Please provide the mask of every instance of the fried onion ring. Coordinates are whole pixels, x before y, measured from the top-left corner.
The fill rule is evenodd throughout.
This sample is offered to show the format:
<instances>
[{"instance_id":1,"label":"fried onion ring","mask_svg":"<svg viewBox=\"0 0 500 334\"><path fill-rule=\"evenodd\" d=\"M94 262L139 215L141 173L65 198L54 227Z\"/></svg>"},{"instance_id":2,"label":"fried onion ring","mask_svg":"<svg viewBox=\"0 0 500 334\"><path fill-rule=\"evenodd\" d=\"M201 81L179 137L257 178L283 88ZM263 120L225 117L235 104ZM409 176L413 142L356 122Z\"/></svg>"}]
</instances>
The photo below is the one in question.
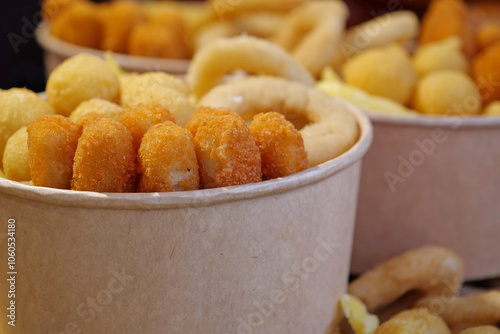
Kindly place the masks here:
<instances>
[{"instance_id":1,"label":"fried onion ring","mask_svg":"<svg viewBox=\"0 0 500 334\"><path fill-rule=\"evenodd\" d=\"M383 306L387 305L411 290L418 290L428 294L435 292L441 293L445 291L448 296L457 292L462 285L464 264L462 259L451 250L436 246L425 246L407 251L380 264L363 274L349 285L348 292L362 300L370 312L374 312Z\"/></svg>"},{"instance_id":2,"label":"fried onion ring","mask_svg":"<svg viewBox=\"0 0 500 334\"><path fill-rule=\"evenodd\" d=\"M407 333L445 334L451 334L450 330L444 321L437 315L424 308L416 308L400 312L377 328L374 334L384 334Z\"/></svg>"},{"instance_id":3,"label":"fried onion ring","mask_svg":"<svg viewBox=\"0 0 500 334\"><path fill-rule=\"evenodd\" d=\"M233 109L247 121L251 120L253 116L261 112L273 111L288 112L299 117L307 118L308 124L299 130L302 135L310 166L314 166L334 158L348 150L357 140L359 136L359 130L354 116L346 110L344 102L300 83L272 77L252 77L214 88L199 101L198 106L225 107Z\"/></svg>"},{"instance_id":4,"label":"fried onion ring","mask_svg":"<svg viewBox=\"0 0 500 334\"><path fill-rule=\"evenodd\" d=\"M315 81L309 72L288 53L280 47L267 40L257 38L248 36L239 36L234 38L225 38L219 39L210 44L196 53L192 61L187 74L187 80L191 87L193 93L199 98L201 97L212 88L220 83L225 75L237 69L242 69L251 73L255 73L279 76L292 80L301 82L309 86L313 86Z\"/></svg>"},{"instance_id":5,"label":"fried onion ring","mask_svg":"<svg viewBox=\"0 0 500 334\"><path fill-rule=\"evenodd\" d=\"M500 334L500 329L496 328L498 327L490 326L479 326L477 327L472 327L462 331L458 334Z\"/></svg>"}]
</instances>

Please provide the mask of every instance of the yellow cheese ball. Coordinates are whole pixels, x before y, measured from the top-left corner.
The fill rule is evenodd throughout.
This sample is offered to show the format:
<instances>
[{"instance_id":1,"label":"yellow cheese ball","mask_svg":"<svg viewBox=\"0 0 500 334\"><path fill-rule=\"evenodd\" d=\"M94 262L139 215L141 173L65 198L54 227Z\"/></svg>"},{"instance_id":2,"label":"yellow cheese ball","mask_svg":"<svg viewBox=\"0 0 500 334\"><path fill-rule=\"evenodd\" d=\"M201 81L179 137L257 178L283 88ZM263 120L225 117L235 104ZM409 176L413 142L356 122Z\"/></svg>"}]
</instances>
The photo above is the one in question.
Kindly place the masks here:
<instances>
[{"instance_id":1,"label":"yellow cheese ball","mask_svg":"<svg viewBox=\"0 0 500 334\"><path fill-rule=\"evenodd\" d=\"M344 65L342 70L344 79L348 84L359 88L373 95L385 97L402 104L405 105L409 102L414 88L417 81L417 75L407 51L400 45L395 44L388 46L369 49L349 59Z\"/></svg>"},{"instance_id":2,"label":"yellow cheese ball","mask_svg":"<svg viewBox=\"0 0 500 334\"><path fill-rule=\"evenodd\" d=\"M472 115L480 113L482 109L481 97L478 88L472 79L468 75L458 71L443 70L429 73L419 81L416 88L413 104L413 108L418 111L425 114L442 115Z\"/></svg>"},{"instance_id":3,"label":"yellow cheese ball","mask_svg":"<svg viewBox=\"0 0 500 334\"><path fill-rule=\"evenodd\" d=\"M78 121L82 117L87 114L94 112L102 115L108 118L119 119L124 110L121 106L115 103L105 100L98 98L94 98L83 102L70 114L69 118L74 122Z\"/></svg>"},{"instance_id":4,"label":"yellow cheese ball","mask_svg":"<svg viewBox=\"0 0 500 334\"><path fill-rule=\"evenodd\" d=\"M113 71L104 61L97 57L89 54L79 54L66 60L57 67L49 76L46 89L47 97L49 102L57 113L67 117L81 102L94 98L99 98L111 101L119 101L120 89L120 85L118 77Z\"/></svg>"},{"instance_id":5,"label":"yellow cheese ball","mask_svg":"<svg viewBox=\"0 0 500 334\"><path fill-rule=\"evenodd\" d=\"M10 136L20 128L23 126L27 126L32 121L45 114L54 114L53 108L44 100L35 93L25 88L12 88L8 90L0 90L0 157L2 157L6 143Z\"/></svg>"},{"instance_id":6,"label":"yellow cheese ball","mask_svg":"<svg viewBox=\"0 0 500 334\"><path fill-rule=\"evenodd\" d=\"M31 180L29 163L28 144L27 145L28 138L27 127L25 126L19 129L8 139L3 156L3 166L6 177L11 180L18 181L27 181Z\"/></svg>"},{"instance_id":7,"label":"yellow cheese ball","mask_svg":"<svg viewBox=\"0 0 500 334\"><path fill-rule=\"evenodd\" d=\"M488 116L500 116L500 101L494 101L487 105L484 110L484 114Z\"/></svg>"},{"instance_id":8,"label":"yellow cheese ball","mask_svg":"<svg viewBox=\"0 0 500 334\"><path fill-rule=\"evenodd\" d=\"M439 70L455 70L464 72L468 72L468 60L461 50L462 46L462 40L455 36L446 39L420 46L415 52L413 56L413 65L419 76L423 76L429 73Z\"/></svg>"}]
</instances>

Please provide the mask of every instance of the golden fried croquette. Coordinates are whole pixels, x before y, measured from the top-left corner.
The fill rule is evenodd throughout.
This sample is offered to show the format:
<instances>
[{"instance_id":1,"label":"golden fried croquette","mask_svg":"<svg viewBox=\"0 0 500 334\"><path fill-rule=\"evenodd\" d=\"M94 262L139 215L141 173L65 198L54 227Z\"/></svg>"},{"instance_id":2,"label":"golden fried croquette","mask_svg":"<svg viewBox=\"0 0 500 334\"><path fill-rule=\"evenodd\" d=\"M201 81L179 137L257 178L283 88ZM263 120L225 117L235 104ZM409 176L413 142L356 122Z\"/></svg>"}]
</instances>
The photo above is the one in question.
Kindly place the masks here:
<instances>
[{"instance_id":1,"label":"golden fried croquette","mask_svg":"<svg viewBox=\"0 0 500 334\"><path fill-rule=\"evenodd\" d=\"M135 187L135 180L136 176L135 163L136 157L133 145L133 139L130 133L126 127L118 121L110 118L104 118L85 127L79 140L74 159L73 176L71 180L71 189L75 190L105 192L133 192Z\"/></svg>"},{"instance_id":2,"label":"golden fried croquette","mask_svg":"<svg viewBox=\"0 0 500 334\"><path fill-rule=\"evenodd\" d=\"M146 132L141 143L138 154L138 158L140 179L138 190L140 192L162 192L194 190L199 188L198 162L195 153L192 135L188 130L170 121L167 121L160 124L155 125Z\"/></svg>"},{"instance_id":3,"label":"golden fried croquette","mask_svg":"<svg viewBox=\"0 0 500 334\"><path fill-rule=\"evenodd\" d=\"M477 30L476 35L477 44L480 50L481 50L499 41L500 41L500 22L484 22L479 26Z\"/></svg>"},{"instance_id":4,"label":"golden fried croquette","mask_svg":"<svg viewBox=\"0 0 500 334\"><path fill-rule=\"evenodd\" d=\"M102 114L104 117L118 119L123 114L124 110L121 106L115 103L99 98L92 98L92 99L81 102L76 109L72 111L69 117L73 122L77 122L81 117L89 113L95 113Z\"/></svg>"},{"instance_id":5,"label":"golden fried croquette","mask_svg":"<svg viewBox=\"0 0 500 334\"><path fill-rule=\"evenodd\" d=\"M84 47L98 49L100 45L102 36L102 22L100 14L100 7L90 1L82 0L73 1L66 6L57 16L52 19L50 27L50 33L55 36L67 42Z\"/></svg>"},{"instance_id":6,"label":"golden fried croquette","mask_svg":"<svg viewBox=\"0 0 500 334\"><path fill-rule=\"evenodd\" d=\"M127 43L129 35L135 25L145 19L146 15L142 5L138 1L125 0L123 1L114 1L109 3L104 9L102 14L103 20L103 34L100 46L101 50L109 50L120 53L126 53L127 49Z\"/></svg>"},{"instance_id":7,"label":"golden fried croquette","mask_svg":"<svg viewBox=\"0 0 500 334\"><path fill-rule=\"evenodd\" d=\"M198 160L200 171L200 183L203 188L214 188L258 182L262 180L261 159L259 150L246 124L241 117L232 115L208 115L205 119L199 126L194 141L195 149Z\"/></svg>"},{"instance_id":8,"label":"golden fried croquette","mask_svg":"<svg viewBox=\"0 0 500 334\"><path fill-rule=\"evenodd\" d=\"M251 134L260 150L263 176L263 179L271 179L286 176L304 170L308 168L308 161L302 137L296 128L281 114L274 112L257 114L249 127Z\"/></svg>"},{"instance_id":9,"label":"golden fried croquette","mask_svg":"<svg viewBox=\"0 0 500 334\"><path fill-rule=\"evenodd\" d=\"M480 90L484 104L488 104L496 100L500 100L500 89L498 86L498 82L500 82L500 42L498 42L485 49L474 58L472 62L472 76Z\"/></svg>"},{"instance_id":10,"label":"golden fried croquette","mask_svg":"<svg viewBox=\"0 0 500 334\"><path fill-rule=\"evenodd\" d=\"M466 56L472 57L476 52L475 38L472 25L469 19L467 4L462 0L433 0L430 4L422 19L421 31L419 43L422 45L453 36L459 37L462 41L462 49Z\"/></svg>"},{"instance_id":11,"label":"golden fried croquette","mask_svg":"<svg viewBox=\"0 0 500 334\"><path fill-rule=\"evenodd\" d=\"M69 118L59 115L47 115L41 117L29 124L27 129L28 137L29 167L30 165L31 178L35 186L39 186L66 189L70 189L70 183L73 171L73 160L80 135L81 134L77 127Z\"/></svg>"},{"instance_id":12,"label":"golden fried croquette","mask_svg":"<svg viewBox=\"0 0 500 334\"><path fill-rule=\"evenodd\" d=\"M41 9L41 13L44 20L50 20L55 17L59 15L68 5L74 2L80 0L43 0L42 2Z\"/></svg>"},{"instance_id":13,"label":"golden fried croquette","mask_svg":"<svg viewBox=\"0 0 500 334\"><path fill-rule=\"evenodd\" d=\"M108 65L101 59L92 55L82 53L67 59L56 68L49 76L46 89L47 97L48 101L57 113L62 115L67 116L84 101L94 98L99 98L110 101L118 101L120 96L120 83L118 77Z\"/></svg>"},{"instance_id":14,"label":"golden fried croquette","mask_svg":"<svg viewBox=\"0 0 500 334\"><path fill-rule=\"evenodd\" d=\"M384 323L373 333L376 334L386 334L409 333L444 334L452 334L445 321L435 314L424 308L415 308L400 312Z\"/></svg>"},{"instance_id":15,"label":"golden fried croquette","mask_svg":"<svg viewBox=\"0 0 500 334\"><path fill-rule=\"evenodd\" d=\"M129 130L133 138L133 144L136 151L138 150L142 139L145 133L154 125L168 121L175 122L175 119L167 108L159 104L140 104L128 108L120 118L120 122Z\"/></svg>"},{"instance_id":16,"label":"golden fried croquette","mask_svg":"<svg viewBox=\"0 0 500 334\"><path fill-rule=\"evenodd\" d=\"M80 131L81 132L82 132L84 128L93 123L103 118L105 118L105 116L99 113L95 112L91 112L84 115L78 119L75 123Z\"/></svg>"},{"instance_id":17,"label":"golden fried croquette","mask_svg":"<svg viewBox=\"0 0 500 334\"><path fill-rule=\"evenodd\" d=\"M29 164L29 158L27 142L28 138L27 127L22 127L14 133L8 140L5 149L2 161L5 175L8 179L16 181L30 181L31 179Z\"/></svg>"},{"instance_id":18,"label":"golden fried croquette","mask_svg":"<svg viewBox=\"0 0 500 334\"><path fill-rule=\"evenodd\" d=\"M227 115L229 114L240 117L233 109L220 107L221 108L214 108L210 107L200 106L194 111L189 120L186 126L187 129L192 133L193 137L195 136L199 126L204 120L208 115Z\"/></svg>"}]
</instances>

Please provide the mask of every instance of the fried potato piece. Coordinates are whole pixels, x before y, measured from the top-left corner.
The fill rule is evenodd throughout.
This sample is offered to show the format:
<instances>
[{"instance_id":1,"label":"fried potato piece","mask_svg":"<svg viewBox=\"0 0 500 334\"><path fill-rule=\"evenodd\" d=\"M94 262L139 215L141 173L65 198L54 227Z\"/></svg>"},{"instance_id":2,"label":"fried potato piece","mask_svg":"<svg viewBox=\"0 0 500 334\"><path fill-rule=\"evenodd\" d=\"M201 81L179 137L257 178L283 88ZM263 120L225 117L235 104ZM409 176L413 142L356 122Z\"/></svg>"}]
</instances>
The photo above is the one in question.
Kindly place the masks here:
<instances>
[{"instance_id":1,"label":"fried potato piece","mask_svg":"<svg viewBox=\"0 0 500 334\"><path fill-rule=\"evenodd\" d=\"M500 334L500 329L496 327L492 326L479 326L475 327L472 327L462 331L458 334Z\"/></svg>"},{"instance_id":2,"label":"fried potato piece","mask_svg":"<svg viewBox=\"0 0 500 334\"><path fill-rule=\"evenodd\" d=\"M430 309L435 309L437 314L439 314L450 327L464 323L473 323L479 325L488 325L500 322L500 291L496 290L490 291L473 295L447 298L445 303L440 296L429 296L417 301L416 306L421 307L426 307Z\"/></svg>"},{"instance_id":3,"label":"fried potato piece","mask_svg":"<svg viewBox=\"0 0 500 334\"><path fill-rule=\"evenodd\" d=\"M375 334L400 334L404 333L421 334L451 334L450 330L444 321L437 315L424 308L417 308L405 311L399 313L381 325L375 332Z\"/></svg>"},{"instance_id":4,"label":"fried potato piece","mask_svg":"<svg viewBox=\"0 0 500 334\"><path fill-rule=\"evenodd\" d=\"M138 151L144 134L154 125L168 121L175 123L175 119L167 108L159 104L150 104L146 105L140 104L128 108L120 118L120 122L129 130L133 138L134 149Z\"/></svg>"},{"instance_id":5,"label":"fried potato piece","mask_svg":"<svg viewBox=\"0 0 500 334\"><path fill-rule=\"evenodd\" d=\"M249 127L251 133L260 151L261 155L262 171L264 180L287 176L306 169L309 167L307 155L302 137L297 129L281 114L274 112L257 114Z\"/></svg>"},{"instance_id":6,"label":"fried potato piece","mask_svg":"<svg viewBox=\"0 0 500 334\"><path fill-rule=\"evenodd\" d=\"M435 71L442 70L452 70L468 73L469 64L468 60L462 52L461 47L462 41L457 37L453 36L448 38L421 46L415 51L412 61L415 69L420 77Z\"/></svg>"},{"instance_id":7,"label":"fried potato piece","mask_svg":"<svg viewBox=\"0 0 500 334\"><path fill-rule=\"evenodd\" d=\"M194 190L199 188L199 180L198 163L194 147L193 138L189 131L170 121L167 121L160 124L155 125L146 132L141 143L138 154L140 181L138 189L139 192L165 192Z\"/></svg>"},{"instance_id":8,"label":"fried potato piece","mask_svg":"<svg viewBox=\"0 0 500 334\"><path fill-rule=\"evenodd\" d=\"M474 115L480 113L482 109L482 105L480 91L472 79L468 75L458 71L442 70L433 72L422 78L418 83L415 92L413 104L413 108L418 111L425 114L440 115Z\"/></svg>"},{"instance_id":9,"label":"fried potato piece","mask_svg":"<svg viewBox=\"0 0 500 334\"><path fill-rule=\"evenodd\" d=\"M73 122L77 122L80 118L89 113L97 113L109 118L117 119L123 114L124 110L121 106L117 104L103 99L97 98L93 98L91 99L80 103L76 109L72 111L69 117Z\"/></svg>"},{"instance_id":10,"label":"fried potato piece","mask_svg":"<svg viewBox=\"0 0 500 334\"><path fill-rule=\"evenodd\" d=\"M64 189L69 189L73 170L73 161L79 138L81 133L77 127L69 118L59 115L47 115L41 117L29 124L27 128L28 140L29 163L31 174L31 178L35 186L39 186Z\"/></svg>"},{"instance_id":11,"label":"fried potato piece","mask_svg":"<svg viewBox=\"0 0 500 334\"><path fill-rule=\"evenodd\" d=\"M194 139L194 145L199 164L200 181L202 188L214 188L258 182L262 181L261 160L259 149L251 135L246 123L239 117L232 115L209 115L200 125Z\"/></svg>"},{"instance_id":12,"label":"fried potato piece","mask_svg":"<svg viewBox=\"0 0 500 334\"><path fill-rule=\"evenodd\" d=\"M49 76L46 89L47 97L48 101L57 113L67 117L81 102L95 98L99 98L111 101L118 101L120 94L120 84L117 76L109 66L101 59L95 56L88 54L79 54L66 60L57 67Z\"/></svg>"},{"instance_id":13,"label":"fried potato piece","mask_svg":"<svg viewBox=\"0 0 500 334\"><path fill-rule=\"evenodd\" d=\"M133 192L135 189L135 183L136 175L135 164L136 156L133 145L133 139L127 128L117 120L106 118L100 120L85 127L79 140L74 159L73 176L71 180L71 189L84 191L107 192Z\"/></svg>"},{"instance_id":14,"label":"fried potato piece","mask_svg":"<svg viewBox=\"0 0 500 334\"><path fill-rule=\"evenodd\" d=\"M500 81L500 41L486 48L472 60L472 76L480 89L481 94L484 104L488 104L496 100L500 100L500 88L498 84Z\"/></svg>"},{"instance_id":15,"label":"fried potato piece","mask_svg":"<svg viewBox=\"0 0 500 334\"><path fill-rule=\"evenodd\" d=\"M476 38L478 46L481 50L500 41L500 22L483 22L478 28L476 34Z\"/></svg>"},{"instance_id":16,"label":"fried potato piece","mask_svg":"<svg viewBox=\"0 0 500 334\"><path fill-rule=\"evenodd\" d=\"M84 47L99 49L102 36L102 23L100 15L100 7L92 2L84 0L74 1L67 5L61 13L52 19L50 27L50 33L55 36L67 42Z\"/></svg>"},{"instance_id":17,"label":"fried potato piece","mask_svg":"<svg viewBox=\"0 0 500 334\"><path fill-rule=\"evenodd\" d=\"M127 53L127 43L129 35L135 25L146 18L146 14L141 4L136 1L126 0L124 1L114 1L109 3L104 9L102 15L103 31L100 46L101 50L110 50L114 52L123 53Z\"/></svg>"},{"instance_id":18,"label":"fried potato piece","mask_svg":"<svg viewBox=\"0 0 500 334\"><path fill-rule=\"evenodd\" d=\"M462 49L466 56L470 58L476 53L475 37L471 23L468 16L468 9L466 3L461 0L433 0L430 4L422 19L421 31L419 43L423 45L453 36L459 37L462 41Z\"/></svg>"},{"instance_id":19,"label":"fried potato piece","mask_svg":"<svg viewBox=\"0 0 500 334\"><path fill-rule=\"evenodd\" d=\"M6 90L0 90L0 157L3 156L6 143L10 136L20 128L24 126L28 126L28 124L43 115L54 114L54 111L50 104L35 93L25 88L13 88Z\"/></svg>"},{"instance_id":20,"label":"fried potato piece","mask_svg":"<svg viewBox=\"0 0 500 334\"><path fill-rule=\"evenodd\" d=\"M387 98L404 105L409 103L413 90L417 82L417 74L412 64L409 56L406 50L400 45L394 44L386 47L372 48L354 56L345 62L342 69L343 76L346 83L359 88L371 94Z\"/></svg>"},{"instance_id":21,"label":"fried potato piece","mask_svg":"<svg viewBox=\"0 0 500 334\"><path fill-rule=\"evenodd\" d=\"M83 129L89 125L106 117L101 114L95 112L91 112L84 115L75 122L80 132L83 132Z\"/></svg>"},{"instance_id":22,"label":"fried potato piece","mask_svg":"<svg viewBox=\"0 0 500 334\"><path fill-rule=\"evenodd\" d=\"M188 123L187 122L186 128L192 133L193 137L196 135L198 128L203 121L210 115L226 115L230 114L235 116L239 116L233 109L221 107L222 108L214 108L202 106L196 109L191 116Z\"/></svg>"},{"instance_id":23,"label":"fried potato piece","mask_svg":"<svg viewBox=\"0 0 500 334\"><path fill-rule=\"evenodd\" d=\"M462 284L464 261L454 252L446 248L435 246L424 246L409 250L378 265L363 274L349 284L348 293L362 300L370 312L374 312L384 306L389 304L409 291L417 290L429 293L446 289L448 295L456 293Z\"/></svg>"},{"instance_id":24,"label":"fried potato piece","mask_svg":"<svg viewBox=\"0 0 500 334\"><path fill-rule=\"evenodd\" d=\"M31 179L29 163L28 144L27 145L28 140L27 127L22 127L14 133L8 140L5 149L3 157L3 166L5 173L5 175L8 179L16 181L30 181Z\"/></svg>"},{"instance_id":25,"label":"fried potato piece","mask_svg":"<svg viewBox=\"0 0 500 334\"><path fill-rule=\"evenodd\" d=\"M374 333L379 326L379 318L375 315L369 314L367 310L365 305L357 298L348 294L343 294L339 300L344 317L348 320L349 324L354 331L355 334L370 334Z\"/></svg>"}]
</instances>

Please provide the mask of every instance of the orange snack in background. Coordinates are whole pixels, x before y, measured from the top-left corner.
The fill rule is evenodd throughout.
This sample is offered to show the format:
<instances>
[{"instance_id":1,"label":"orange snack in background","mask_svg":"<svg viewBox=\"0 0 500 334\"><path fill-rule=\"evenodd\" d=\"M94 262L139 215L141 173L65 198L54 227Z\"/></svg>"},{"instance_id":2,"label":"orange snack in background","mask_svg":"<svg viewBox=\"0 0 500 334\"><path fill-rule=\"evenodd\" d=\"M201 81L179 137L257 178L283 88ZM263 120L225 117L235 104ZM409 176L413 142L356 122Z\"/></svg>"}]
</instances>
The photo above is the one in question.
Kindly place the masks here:
<instances>
[{"instance_id":1,"label":"orange snack in background","mask_svg":"<svg viewBox=\"0 0 500 334\"><path fill-rule=\"evenodd\" d=\"M477 44L480 50L482 50L487 47L495 43L496 42L500 41L500 22L485 22L478 27L476 34L476 38Z\"/></svg>"},{"instance_id":2,"label":"orange snack in background","mask_svg":"<svg viewBox=\"0 0 500 334\"><path fill-rule=\"evenodd\" d=\"M486 105L495 100L500 100L500 42L498 42L485 49L472 60L472 76L480 90L483 99L484 105Z\"/></svg>"},{"instance_id":3,"label":"orange snack in background","mask_svg":"<svg viewBox=\"0 0 500 334\"><path fill-rule=\"evenodd\" d=\"M468 8L465 2L461 0L433 0L430 4L422 19L421 32L419 43L422 45L449 37L453 36L457 36L462 39L463 45L462 50L468 57L472 57L476 52L475 38L473 28L468 15Z\"/></svg>"},{"instance_id":4,"label":"orange snack in background","mask_svg":"<svg viewBox=\"0 0 500 334\"><path fill-rule=\"evenodd\" d=\"M128 44L128 53L132 55L140 56L179 59L186 59L190 56L188 50L183 38L172 29L167 26L160 25L150 22L136 24L129 35Z\"/></svg>"},{"instance_id":5,"label":"orange snack in background","mask_svg":"<svg viewBox=\"0 0 500 334\"><path fill-rule=\"evenodd\" d=\"M43 0L41 7L41 11L43 19L46 20L50 20L57 16L70 4L76 1L81 1L79 0Z\"/></svg>"}]
</instances>

